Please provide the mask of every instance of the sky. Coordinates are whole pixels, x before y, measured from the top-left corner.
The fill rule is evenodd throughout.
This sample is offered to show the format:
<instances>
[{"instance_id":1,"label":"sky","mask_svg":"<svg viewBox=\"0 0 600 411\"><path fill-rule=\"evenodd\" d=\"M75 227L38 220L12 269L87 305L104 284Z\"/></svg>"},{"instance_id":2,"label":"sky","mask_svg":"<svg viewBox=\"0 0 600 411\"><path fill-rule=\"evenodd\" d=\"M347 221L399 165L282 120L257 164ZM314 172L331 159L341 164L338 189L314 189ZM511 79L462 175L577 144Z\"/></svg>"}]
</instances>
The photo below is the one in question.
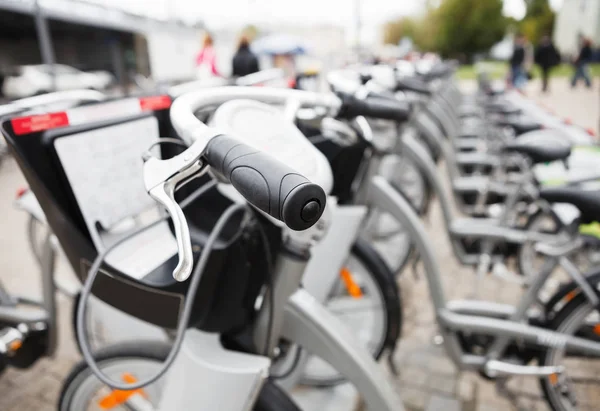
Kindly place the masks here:
<instances>
[{"instance_id":1,"label":"sky","mask_svg":"<svg viewBox=\"0 0 600 411\"><path fill-rule=\"evenodd\" d=\"M283 0L85 0L89 2L104 4L132 12L157 18L173 16L189 21L201 19L205 21L209 28L216 29L228 26L240 26L252 22L258 24L270 23L304 25L334 22L346 26L353 26L355 19L355 5L358 0L303 0L299 1ZM424 10L425 0L359 0L361 19L364 25L378 25L395 17L418 14ZM525 11L524 0L504 0L504 14L518 18L523 18ZM560 6L564 0L550 0L551 5L555 8Z\"/></svg>"}]
</instances>

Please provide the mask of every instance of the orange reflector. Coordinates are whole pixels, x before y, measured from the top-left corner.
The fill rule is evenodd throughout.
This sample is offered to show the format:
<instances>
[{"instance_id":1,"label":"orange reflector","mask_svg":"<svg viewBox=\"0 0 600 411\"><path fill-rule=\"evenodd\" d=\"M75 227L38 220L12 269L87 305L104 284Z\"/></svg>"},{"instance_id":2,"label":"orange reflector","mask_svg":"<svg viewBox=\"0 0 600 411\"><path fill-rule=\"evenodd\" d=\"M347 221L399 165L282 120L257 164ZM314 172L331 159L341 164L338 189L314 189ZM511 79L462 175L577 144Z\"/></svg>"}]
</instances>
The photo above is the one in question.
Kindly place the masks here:
<instances>
[{"instance_id":1,"label":"orange reflector","mask_svg":"<svg viewBox=\"0 0 600 411\"><path fill-rule=\"evenodd\" d=\"M594 333L598 335L600 335L600 324L596 324L594 327Z\"/></svg>"},{"instance_id":2,"label":"orange reflector","mask_svg":"<svg viewBox=\"0 0 600 411\"><path fill-rule=\"evenodd\" d=\"M15 351L19 350L22 346L22 342L17 340L9 344L9 347L11 351Z\"/></svg>"},{"instance_id":3,"label":"orange reflector","mask_svg":"<svg viewBox=\"0 0 600 411\"><path fill-rule=\"evenodd\" d=\"M139 394L146 397L145 392L141 389L136 389L127 391L121 390L114 390L109 394L98 401L99 407L105 410L112 409L123 404L132 396L136 394ZM130 384L137 382L137 379L132 375L128 373L122 374L122 380L127 383Z\"/></svg>"},{"instance_id":4,"label":"orange reflector","mask_svg":"<svg viewBox=\"0 0 600 411\"><path fill-rule=\"evenodd\" d=\"M570 302L578 293L578 290L573 290L566 294L565 298L566 302Z\"/></svg>"},{"instance_id":5,"label":"orange reflector","mask_svg":"<svg viewBox=\"0 0 600 411\"><path fill-rule=\"evenodd\" d=\"M349 295L355 298L361 298L363 295L362 291L359 285L355 282L351 273L348 269L344 267L340 270L340 275L345 285Z\"/></svg>"},{"instance_id":6,"label":"orange reflector","mask_svg":"<svg viewBox=\"0 0 600 411\"><path fill-rule=\"evenodd\" d=\"M549 378L549 380L552 385L556 385L558 382L558 374L556 373L552 373L554 374L550 374L548 378Z\"/></svg>"}]
</instances>

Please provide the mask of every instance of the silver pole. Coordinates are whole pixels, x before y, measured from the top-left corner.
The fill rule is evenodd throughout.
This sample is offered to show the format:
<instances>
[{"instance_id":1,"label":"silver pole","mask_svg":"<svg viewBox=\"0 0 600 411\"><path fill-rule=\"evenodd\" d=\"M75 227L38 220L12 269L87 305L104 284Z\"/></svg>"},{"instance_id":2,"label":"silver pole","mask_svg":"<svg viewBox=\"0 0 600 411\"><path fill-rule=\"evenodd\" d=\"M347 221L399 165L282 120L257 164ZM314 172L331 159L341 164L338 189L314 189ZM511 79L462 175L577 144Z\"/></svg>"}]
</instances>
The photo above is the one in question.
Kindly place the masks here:
<instances>
[{"instance_id":1,"label":"silver pole","mask_svg":"<svg viewBox=\"0 0 600 411\"><path fill-rule=\"evenodd\" d=\"M357 53L360 53L361 47L360 41L361 37L361 1L359 0L354 0L355 12L355 29L356 31L355 36L356 36L355 40L356 44L355 45Z\"/></svg>"},{"instance_id":2,"label":"silver pole","mask_svg":"<svg viewBox=\"0 0 600 411\"><path fill-rule=\"evenodd\" d=\"M55 59L52 41L47 19L44 15L43 10L39 4L39 0L35 0L34 15L38 40L42 57L43 63L49 66L52 81L51 86L52 90L47 91L56 91Z\"/></svg>"}]
</instances>

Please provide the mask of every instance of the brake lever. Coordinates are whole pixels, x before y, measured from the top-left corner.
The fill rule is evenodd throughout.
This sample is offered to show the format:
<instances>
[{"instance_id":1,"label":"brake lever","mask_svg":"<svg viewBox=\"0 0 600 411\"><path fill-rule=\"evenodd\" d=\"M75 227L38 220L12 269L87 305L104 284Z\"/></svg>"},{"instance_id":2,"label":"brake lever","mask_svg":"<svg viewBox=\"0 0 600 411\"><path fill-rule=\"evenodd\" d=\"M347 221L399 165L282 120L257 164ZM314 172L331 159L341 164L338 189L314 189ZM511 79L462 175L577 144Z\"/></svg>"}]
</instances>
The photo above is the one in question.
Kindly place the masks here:
<instances>
[{"instance_id":1,"label":"brake lever","mask_svg":"<svg viewBox=\"0 0 600 411\"><path fill-rule=\"evenodd\" d=\"M145 189L153 199L165 207L173 222L178 249L178 263L173 272L173 278L178 281L185 281L191 274L193 267L193 255L188 223L182 210L175 200L174 195L175 191L193 179L199 176L205 168L201 158L210 139L223 133L209 128L207 133L197 140L182 153L167 160L161 160L146 152L143 157L144 162L143 169Z\"/></svg>"}]
</instances>

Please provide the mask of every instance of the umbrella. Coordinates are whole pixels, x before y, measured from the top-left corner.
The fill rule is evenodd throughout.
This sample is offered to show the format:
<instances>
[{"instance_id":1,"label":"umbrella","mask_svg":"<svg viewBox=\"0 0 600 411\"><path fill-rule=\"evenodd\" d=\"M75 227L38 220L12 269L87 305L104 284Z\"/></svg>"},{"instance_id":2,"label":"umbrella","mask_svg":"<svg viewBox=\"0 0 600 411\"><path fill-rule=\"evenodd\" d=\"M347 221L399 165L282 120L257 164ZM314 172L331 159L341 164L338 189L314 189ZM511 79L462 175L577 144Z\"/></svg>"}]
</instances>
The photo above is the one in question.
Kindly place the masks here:
<instances>
[{"instance_id":1,"label":"umbrella","mask_svg":"<svg viewBox=\"0 0 600 411\"><path fill-rule=\"evenodd\" d=\"M271 34L256 40L251 44L252 51L258 54L279 55L297 55L306 54L307 49L301 40L293 36L285 34Z\"/></svg>"}]
</instances>

